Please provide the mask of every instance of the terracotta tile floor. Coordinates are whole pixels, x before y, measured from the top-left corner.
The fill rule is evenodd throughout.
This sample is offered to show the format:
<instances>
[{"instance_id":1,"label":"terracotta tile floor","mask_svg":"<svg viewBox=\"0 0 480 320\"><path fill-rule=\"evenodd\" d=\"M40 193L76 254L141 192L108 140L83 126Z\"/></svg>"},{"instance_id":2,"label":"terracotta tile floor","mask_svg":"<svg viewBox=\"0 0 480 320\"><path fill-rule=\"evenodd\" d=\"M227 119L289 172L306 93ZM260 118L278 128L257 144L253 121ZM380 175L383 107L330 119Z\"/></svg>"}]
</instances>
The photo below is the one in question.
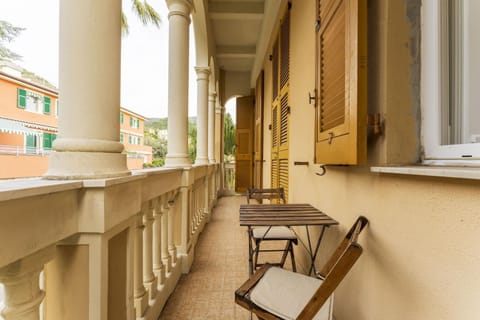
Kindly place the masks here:
<instances>
[{"instance_id":1,"label":"terracotta tile floor","mask_svg":"<svg viewBox=\"0 0 480 320\"><path fill-rule=\"evenodd\" d=\"M234 292L248 277L248 245L246 227L240 227L238 217L240 203L246 203L245 196L233 196L220 198L214 210L211 220L206 226L199 238L195 253L195 258L190 273L182 276L174 292L168 300L159 320L184 320L207 319L211 320L218 319L226 320L241 319L250 320L250 313L234 303Z\"/></svg>"}]
</instances>

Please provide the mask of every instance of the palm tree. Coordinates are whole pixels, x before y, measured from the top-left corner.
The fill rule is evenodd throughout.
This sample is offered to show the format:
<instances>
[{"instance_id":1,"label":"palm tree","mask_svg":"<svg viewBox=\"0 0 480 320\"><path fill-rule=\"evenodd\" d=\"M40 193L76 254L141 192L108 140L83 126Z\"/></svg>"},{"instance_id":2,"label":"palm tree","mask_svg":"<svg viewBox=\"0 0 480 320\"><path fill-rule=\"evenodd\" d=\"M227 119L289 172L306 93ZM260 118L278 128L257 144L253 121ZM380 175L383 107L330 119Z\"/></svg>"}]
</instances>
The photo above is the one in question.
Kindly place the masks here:
<instances>
[{"instance_id":1,"label":"palm tree","mask_svg":"<svg viewBox=\"0 0 480 320\"><path fill-rule=\"evenodd\" d=\"M161 20L160 16L150 4L145 0L132 0L132 10L142 22L145 25L151 23L158 27L160 26ZM124 13L122 11L122 30L124 34L128 34L129 28L128 24L127 19Z\"/></svg>"},{"instance_id":2,"label":"palm tree","mask_svg":"<svg viewBox=\"0 0 480 320\"><path fill-rule=\"evenodd\" d=\"M21 56L7 48L5 44L6 42L10 42L20 34L24 29L19 27L14 26L8 22L0 20L0 61L9 61L20 60Z\"/></svg>"}]
</instances>

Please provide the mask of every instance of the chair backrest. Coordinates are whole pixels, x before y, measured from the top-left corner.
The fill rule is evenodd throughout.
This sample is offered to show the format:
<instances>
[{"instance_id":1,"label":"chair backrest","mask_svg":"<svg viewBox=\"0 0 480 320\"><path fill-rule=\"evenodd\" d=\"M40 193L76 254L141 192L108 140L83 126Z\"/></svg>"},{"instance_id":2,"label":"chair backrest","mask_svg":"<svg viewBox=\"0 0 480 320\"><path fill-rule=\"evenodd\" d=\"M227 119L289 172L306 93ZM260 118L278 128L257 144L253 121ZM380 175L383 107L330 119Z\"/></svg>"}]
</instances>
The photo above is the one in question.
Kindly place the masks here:
<instances>
[{"instance_id":1,"label":"chair backrest","mask_svg":"<svg viewBox=\"0 0 480 320\"><path fill-rule=\"evenodd\" d=\"M250 188L252 189L247 189L247 203L251 203L250 202L251 199L255 199L261 203L263 199L274 200L280 200L284 205L286 202L284 188L274 188L264 189Z\"/></svg>"},{"instance_id":2,"label":"chair backrest","mask_svg":"<svg viewBox=\"0 0 480 320\"><path fill-rule=\"evenodd\" d=\"M361 246L356 242L360 233L368 223L368 219L362 216L360 216L349 231L344 239L327 262L320 272L320 274L324 279L322 284L315 293L297 318L302 320L311 319L315 316L325 302L331 295L361 255L363 250Z\"/></svg>"}]
</instances>

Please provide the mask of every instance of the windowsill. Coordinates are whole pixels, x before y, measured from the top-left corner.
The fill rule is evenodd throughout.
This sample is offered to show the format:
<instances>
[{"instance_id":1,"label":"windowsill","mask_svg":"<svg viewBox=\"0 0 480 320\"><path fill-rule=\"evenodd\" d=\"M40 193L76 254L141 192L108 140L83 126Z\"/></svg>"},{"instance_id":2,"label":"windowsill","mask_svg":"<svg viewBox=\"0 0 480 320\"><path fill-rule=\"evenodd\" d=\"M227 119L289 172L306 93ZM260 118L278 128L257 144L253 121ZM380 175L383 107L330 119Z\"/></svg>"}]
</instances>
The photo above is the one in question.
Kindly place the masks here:
<instances>
[{"instance_id":1,"label":"windowsill","mask_svg":"<svg viewBox=\"0 0 480 320\"><path fill-rule=\"evenodd\" d=\"M435 177L452 178L467 179L476 180L480 180L480 167L462 167L440 166L413 165L411 166L395 166L373 167L369 168L371 172L379 173L394 174L410 175L425 176Z\"/></svg>"}]
</instances>

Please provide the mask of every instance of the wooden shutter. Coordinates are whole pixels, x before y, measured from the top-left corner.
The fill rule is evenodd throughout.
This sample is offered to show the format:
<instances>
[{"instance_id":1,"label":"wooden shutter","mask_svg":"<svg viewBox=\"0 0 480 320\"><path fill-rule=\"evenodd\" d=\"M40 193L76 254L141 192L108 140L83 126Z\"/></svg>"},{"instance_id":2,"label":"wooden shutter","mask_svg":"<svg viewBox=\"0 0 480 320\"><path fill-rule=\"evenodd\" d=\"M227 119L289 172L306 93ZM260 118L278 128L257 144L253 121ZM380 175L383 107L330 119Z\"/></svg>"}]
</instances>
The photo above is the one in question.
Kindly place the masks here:
<instances>
[{"instance_id":1,"label":"wooden shutter","mask_svg":"<svg viewBox=\"0 0 480 320\"><path fill-rule=\"evenodd\" d=\"M49 150L52 146L52 135L49 133L45 133L47 132L43 133L43 148L49 148Z\"/></svg>"},{"instance_id":2,"label":"wooden shutter","mask_svg":"<svg viewBox=\"0 0 480 320\"><path fill-rule=\"evenodd\" d=\"M123 124L124 120L124 114L122 113L120 113L120 123Z\"/></svg>"},{"instance_id":3,"label":"wooden shutter","mask_svg":"<svg viewBox=\"0 0 480 320\"><path fill-rule=\"evenodd\" d=\"M285 196L288 200L289 170L289 118L290 114L289 95L289 67L290 53L289 49L290 43L290 10L288 10L281 22L278 39L274 47L279 46L279 54L273 54L273 66L278 65L277 72L277 78L273 77L273 87L278 86L279 93L274 96L274 100L272 104L272 177L271 184L272 188L276 188L283 187L285 191Z\"/></svg>"},{"instance_id":4,"label":"wooden shutter","mask_svg":"<svg viewBox=\"0 0 480 320\"><path fill-rule=\"evenodd\" d=\"M316 113L316 133L315 156L316 163L329 164L356 164L366 162L366 127L367 123L366 110L366 71L367 67L366 44L366 0L354 0L350 1L334 0L319 0L318 5L319 18L318 19L316 40L317 46L317 71L316 84L317 90Z\"/></svg>"},{"instance_id":5,"label":"wooden shutter","mask_svg":"<svg viewBox=\"0 0 480 320\"><path fill-rule=\"evenodd\" d=\"M51 98L44 96L43 103L44 101L44 105L43 112L45 114L50 114L51 104Z\"/></svg>"},{"instance_id":6,"label":"wooden shutter","mask_svg":"<svg viewBox=\"0 0 480 320\"><path fill-rule=\"evenodd\" d=\"M235 142L236 146L235 153L235 190L238 192L246 192L247 188L251 188L253 185L253 175L254 151L253 147L254 143L253 139L254 133L254 97L252 96L237 98L236 117L237 122L235 131L236 137Z\"/></svg>"},{"instance_id":7,"label":"wooden shutter","mask_svg":"<svg viewBox=\"0 0 480 320\"><path fill-rule=\"evenodd\" d=\"M26 107L26 90L24 89L18 88L17 91L17 106L20 108L25 109Z\"/></svg>"},{"instance_id":8,"label":"wooden shutter","mask_svg":"<svg viewBox=\"0 0 480 320\"><path fill-rule=\"evenodd\" d=\"M255 120L254 129L254 179L253 184L254 188L263 188L263 121L263 109L264 84L263 86L264 79L264 75L263 70L259 75L256 82L255 99L255 107L254 118Z\"/></svg>"}]
</instances>

